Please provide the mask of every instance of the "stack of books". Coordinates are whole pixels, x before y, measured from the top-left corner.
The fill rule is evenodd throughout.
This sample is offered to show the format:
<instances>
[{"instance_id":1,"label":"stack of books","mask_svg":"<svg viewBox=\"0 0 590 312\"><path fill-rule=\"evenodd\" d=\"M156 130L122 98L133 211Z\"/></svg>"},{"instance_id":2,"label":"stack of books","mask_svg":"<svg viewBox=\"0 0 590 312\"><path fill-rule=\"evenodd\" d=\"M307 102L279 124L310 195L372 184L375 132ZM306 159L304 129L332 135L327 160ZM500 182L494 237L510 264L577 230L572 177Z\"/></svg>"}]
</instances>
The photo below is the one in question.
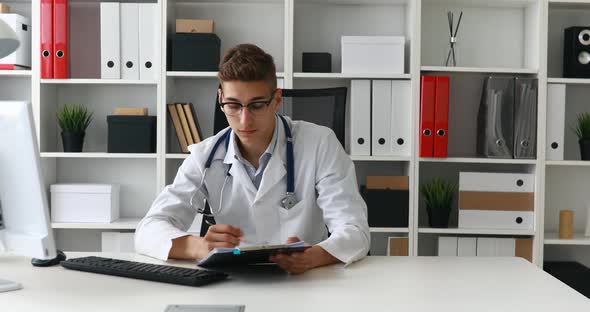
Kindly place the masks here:
<instances>
[{"instance_id":1,"label":"stack of books","mask_svg":"<svg viewBox=\"0 0 590 312\"><path fill-rule=\"evenodd\" d=\"M188 146L199 143L201 140L201 133L193 105L192 103L176 103L172 104L167 104L168 111L178 139L182 153L188 153Z\"/></svg>"}]
</instances>

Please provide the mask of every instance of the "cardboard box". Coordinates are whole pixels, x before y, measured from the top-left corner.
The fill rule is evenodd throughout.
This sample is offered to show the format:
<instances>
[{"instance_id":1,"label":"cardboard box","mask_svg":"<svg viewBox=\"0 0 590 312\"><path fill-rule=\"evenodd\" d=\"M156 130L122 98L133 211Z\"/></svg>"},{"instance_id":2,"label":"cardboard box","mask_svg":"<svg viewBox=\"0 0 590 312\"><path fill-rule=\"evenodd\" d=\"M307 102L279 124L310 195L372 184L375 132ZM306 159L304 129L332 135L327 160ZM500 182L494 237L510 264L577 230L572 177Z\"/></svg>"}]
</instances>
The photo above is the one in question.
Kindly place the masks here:
<instances>
[{"instance_id":1,"label":"cardboard box","mask_svg":"<svg viewBox=\"0 0 590 312\"><path fill-rule=\"evenodd\" d=\"M214 33L214 21L209 19L208 20L190 19L176 19L176 33Z\"/></svg>"},{"instance_id":2,"label":"cardboard box","mask_svg":"<svg viewBox=\"0 0 590 312\"><path fill-rule=\"evenodd\" d=\"M51 218L52 222L108 223L119 219L119 185L113 184L55 184L50 186L51 198Z\"/></svg>"},{"instance_id":3,"label":"cardboard box","mask_svg":"<svg viewBox=\"0 0 590 312\"><path fill-rule=\"evenodd\" d=\"M6 5L8 4L0 3L0 13L10 13L10 6Z\"/></svg>"},{"instance_id":4,"label":"cardboard box","mask_svg":"<svg viewBox=\"0 0 590 312\"><path fill-rule=\"evenodd\" d=\"M341 41L342 73L389 73L387 74L396 73L400 74L404 73L405 55L405 37L401 36L342 36Z\"/></svg>"},{"instance_id":5,"label":"cardboard box","mask_svg":"<svg viewBox=\"0 0 590 312\"><path fill-rule=\"evenodd\" d=\"M114 115L123 116L147 116L148 114L148 108L144 107L140 108L124 107L116 107L113 113Z\"/></svg>"}]
</instances>

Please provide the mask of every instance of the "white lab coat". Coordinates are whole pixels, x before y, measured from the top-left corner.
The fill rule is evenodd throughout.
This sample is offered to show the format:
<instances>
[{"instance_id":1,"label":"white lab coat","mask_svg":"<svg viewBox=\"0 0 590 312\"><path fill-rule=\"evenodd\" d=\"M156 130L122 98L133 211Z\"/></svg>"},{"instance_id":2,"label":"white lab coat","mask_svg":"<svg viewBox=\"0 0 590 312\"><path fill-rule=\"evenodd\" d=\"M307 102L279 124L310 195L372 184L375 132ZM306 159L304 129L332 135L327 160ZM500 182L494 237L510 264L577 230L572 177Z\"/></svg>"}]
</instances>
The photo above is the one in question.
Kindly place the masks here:
<instances>
[{"instance_id":1,"label":"white lab coat","mask_svg":"<svg viewBox=\"0 0 590 312\"><path fill-rule=\"evenodd\" d=\"M370 240L366 205L359 194L354 165L331 129L302 121L292 121L288 119L294 142L294 167L295 193L299 202L289 210L282 208L280 202L285 197L287 176L286 163L286 137L282 122L278 118L275 126L279 128L276 146L265 170L258 191L254 186L243 165L235 158L234 144L231 140L227 150L222 143L218 149L204 182L204 193L196 192L203 175L205 163L215 143L226 130L198 144L189 146L191 154L182 164L173 183L158 196L146 216L140 223L136 231L135 248L138 253L166 260L172 244L172 239L185 235L206 195L217 224L230 224L243 230L245 242L261 244L276 244L285 243L289 237L295 236L310 244L317 244L335 257L347 264L362 258L368 253ZM193 199L194 207L190 207L189 202L192 194L197 194ZM230 177L225 176L231 163Z\"/></svg>"}]
</instances>

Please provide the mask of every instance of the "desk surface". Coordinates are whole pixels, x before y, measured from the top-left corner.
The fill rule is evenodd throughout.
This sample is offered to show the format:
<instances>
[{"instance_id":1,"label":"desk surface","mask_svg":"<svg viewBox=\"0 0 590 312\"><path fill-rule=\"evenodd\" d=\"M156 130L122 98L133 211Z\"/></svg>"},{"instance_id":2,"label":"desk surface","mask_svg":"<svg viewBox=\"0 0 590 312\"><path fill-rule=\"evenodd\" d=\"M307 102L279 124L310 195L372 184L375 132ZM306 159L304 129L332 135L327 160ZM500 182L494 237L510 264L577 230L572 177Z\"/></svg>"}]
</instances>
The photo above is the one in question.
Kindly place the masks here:
<instances>
[{"instance_id":1,"label":"desk surface","mask_svg":"<svg viewBox=\"0 0 590 312\"><path fill-rule=\"evenodd\" d=\"M9 307L9 311L164 311L167 304L246 304L246 312L269 311L345 311L358 312L381 311L529 311L590 311L590 300L528 262L519 258L457 258L435 257L369 257L346 268L341 265L330 266L313 270L301 275L291 275L276 271L235 274L232 279L198 288L138 280L67 270L61 267L39 268L30 265L29 259L6 255L0 257L0 278L19 281L25 289L0 294L0 306ZM93 255L155 263L162 263L157 260L133 254L109 254L67 253L70 258ZM172 261L167 264L192 267L194 263L188 262Z\"/></svg>"}]
</instances>

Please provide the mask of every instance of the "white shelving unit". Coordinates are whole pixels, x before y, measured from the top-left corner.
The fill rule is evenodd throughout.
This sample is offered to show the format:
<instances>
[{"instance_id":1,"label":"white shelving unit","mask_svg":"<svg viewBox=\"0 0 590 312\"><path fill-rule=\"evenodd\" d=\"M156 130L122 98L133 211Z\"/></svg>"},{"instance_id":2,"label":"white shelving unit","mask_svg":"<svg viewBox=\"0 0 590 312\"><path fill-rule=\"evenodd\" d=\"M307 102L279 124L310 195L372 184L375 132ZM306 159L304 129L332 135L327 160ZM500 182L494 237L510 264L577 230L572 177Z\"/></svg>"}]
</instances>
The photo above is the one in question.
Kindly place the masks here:
<instances>
[{"instance_id":1,"label":"white shelving unit","mask_svg":"<svg viewBox=\"0 0 590 312\"><path fill-rule=\"evenodd\" d=\"M66 250L99 250L100 231L132 231L147 211L156 195L173 180L178 168L188 155L181 154L174 132L169 124L165 103L193 102L204 137L212 136L217 72L195 72L169 71L166 65L166 43L177 18L214 19L217 34L221 39L221 54L238 43L253 42L274 56L279 77L285 88L349 87L352 79L379 79L408 80L412 87L411 136L412 154L407 157L351 156L355 163L359 184L364 183L365 176L378 174L409 175L410 181L408 228L371 228L372 241L381 244L388 236L409 237L410 256L435 253L421 238L442 235L470 235L534 237L534 262L540 266L545 258L556 259L560 255L551 248L574 248L566 254L576 253L588 243L580 234L567 242L556 238L559 209L575 209L576 232L583 232L590 198L585 186L590 184L590 162L580 161L575 136L566 130L565 161L545 161L546 90L549 83L566 83L568 101L566 124L568 128L576 113L587 109L590 79L562 78L563 27L586 24L590 17L590 1L584 0L279 0L156 0L163 20L157 22L161 26L161 71L157 81L104 80L100 78L99 1L70 1L70 79L39 79L39 2L31 0L7 0L13 11L31 18L33 27L32 49L33 69L25 71L0 71L0 100L28 100L33 104L46 185L65 182L121 183L121 220L108 224L52 224L57 232L58 246ZM535 227L532 231L444 229L429 228L425 208L418 191L421 184L438 175L457 183L459 171L525 172L535 174ZM483 79L490 75L509 75L538 78L537 159L478 159L475 152L477 111ZM407 38L404 74L341 74L340 39L342 35L403 35ZM420 79L422 74L451 76L448 159L419 158L419 129ZM157 154L111 154L106 152L106 117L116 106L148 107L150 115L158 116ZM87 105L95 113L95 120L88 130L84 154L63 153L55 113L61 104L75 102ZM443 66L448 46L447 10L464 12L456 48L458 62L456 67ZM329 52L332 56L332 73L302 73L301 52ZM456 225L457 213L453 212L450 226ZM386 245L376 251L384 252Z\"/></svg>"}]
</instances>

